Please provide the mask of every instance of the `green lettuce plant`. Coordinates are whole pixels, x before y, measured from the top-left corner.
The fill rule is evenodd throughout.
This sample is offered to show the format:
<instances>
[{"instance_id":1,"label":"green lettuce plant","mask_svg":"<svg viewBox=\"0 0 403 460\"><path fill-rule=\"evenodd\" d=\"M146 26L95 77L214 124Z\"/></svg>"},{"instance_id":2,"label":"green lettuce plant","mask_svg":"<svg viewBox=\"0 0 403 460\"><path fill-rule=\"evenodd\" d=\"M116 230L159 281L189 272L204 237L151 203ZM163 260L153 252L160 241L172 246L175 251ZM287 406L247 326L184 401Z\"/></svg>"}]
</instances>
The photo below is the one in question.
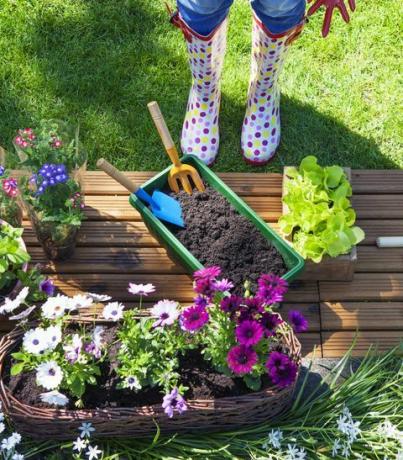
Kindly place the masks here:
<instances>
[{"instance_id":1,"label":"green lettuce plant","mask_svg":"<svg viewBox=\"0 0 403 460\"><path fill-rule=\"evenodd\" d=\"M291 237L294 248L306 259L310 259L318 264L324 256L336 257L347 253L356 245L364 239L365 235L362 229L354 225L356 220L356 214L351 204L352 189L343 169L338 166L320 167L315 156L309 156L302 160L299 168L287 168L287 176L291 179L286 183L283 201L288 208L288 212L280 218L279 222L281 231L286 235Z\"/></svg>"}]
</instances>

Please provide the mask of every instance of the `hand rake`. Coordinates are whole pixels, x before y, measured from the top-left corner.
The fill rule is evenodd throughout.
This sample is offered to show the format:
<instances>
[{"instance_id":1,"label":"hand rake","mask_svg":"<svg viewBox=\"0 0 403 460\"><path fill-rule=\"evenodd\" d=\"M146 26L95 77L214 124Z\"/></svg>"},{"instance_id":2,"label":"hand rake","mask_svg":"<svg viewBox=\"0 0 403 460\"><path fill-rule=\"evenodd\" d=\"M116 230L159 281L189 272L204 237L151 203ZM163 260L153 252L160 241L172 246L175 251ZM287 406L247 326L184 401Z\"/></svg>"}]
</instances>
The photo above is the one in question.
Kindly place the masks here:
<instances>
[{"instance_id":1,"label":"hand rake","mask_svg":"<svg viewBox=\"0 0 403 460\"><path fill-rule=\"evenodd\" d=\"M197 170L192 166L182 163L179 158L178 152L173 141L164 119L157 102L153 101L148 104L148 108L159 133L167 153L173 164L173 166L169 172L168 177L168 185L173 192L178 193L179 191L179 184L181 184L184 190L190 195L192 194L193 190L191 180L199 191L204 191L205 188L201 178Z\"/></svg>"}]
</instances>

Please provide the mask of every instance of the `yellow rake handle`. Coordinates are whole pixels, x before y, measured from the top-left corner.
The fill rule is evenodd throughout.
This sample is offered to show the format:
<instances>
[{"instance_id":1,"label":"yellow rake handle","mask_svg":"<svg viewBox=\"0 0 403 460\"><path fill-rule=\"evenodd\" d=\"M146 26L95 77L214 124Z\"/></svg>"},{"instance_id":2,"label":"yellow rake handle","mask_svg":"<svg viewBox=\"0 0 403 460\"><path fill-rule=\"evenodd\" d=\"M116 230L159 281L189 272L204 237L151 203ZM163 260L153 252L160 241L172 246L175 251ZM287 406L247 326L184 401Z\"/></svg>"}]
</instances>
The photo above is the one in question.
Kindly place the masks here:
<instances>
[{"instance_id":1,"label":"yellow rake handle","mask_svg":"<svg viewBox=\"0 0 403 460\"><path fill-rule=\"evenodd\" d=\"M180 161L178 152L159 107L158 103L155 100L147 105L155 125L159 133L165 148L174 166L179 167L183 164Z\"/></svg>"}]
</instances>

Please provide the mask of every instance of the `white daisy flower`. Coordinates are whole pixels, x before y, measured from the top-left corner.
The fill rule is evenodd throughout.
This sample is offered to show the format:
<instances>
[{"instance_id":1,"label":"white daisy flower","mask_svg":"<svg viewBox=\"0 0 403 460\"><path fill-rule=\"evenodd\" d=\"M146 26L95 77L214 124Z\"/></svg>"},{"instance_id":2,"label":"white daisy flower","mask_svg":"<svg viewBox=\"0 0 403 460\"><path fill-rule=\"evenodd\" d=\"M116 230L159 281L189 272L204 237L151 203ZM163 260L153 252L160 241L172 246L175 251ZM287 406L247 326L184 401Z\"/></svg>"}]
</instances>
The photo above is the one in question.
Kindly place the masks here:
<instances>
[{"instance_id":1,"label":"white daisy flower","mask_svg":"<svg viewBox=\"0 0 403 460\"><path fill-rule=\"evenodd\" d=\"M95 431L95 429L90 422L83 422L81 426L78 428L81 433L80 434L81 438L90 437L91 437L91 433Z\"/></svg>"},{"instance_id":2,"label":"white daisy flower","mask_svg":"<svg viewBox=\"0 0 403 460\"><path fill-rule=\"evenodd\" d=\"M153 323L153 327L163 327L167 325L172 325L178 318L180 314L178 308L178 303L174 301L166 300L161 300L152 307L150 313L154 317L158 319Z\"/></svg>"},{"instance_id":3,"label":"white daisy flower","mask_svg":"<svg viewBox=\"0 0 403 460\"><path fill-rule=\"evenodd\" d=\"M276 449L280 449L281 445L281 442L283 438L283 433L279 430L273 430L268 434L268 438L267 441L261 446L265 449L268 449L269 445Z\"/></svg>"},{"instance_id":4,"label":"white daisy flower","mask_svg":"<svg viewBox=\"0 0 403 460\"><path fill-rule=\"evenodd\" d=\"M48 347L50 350L54 350L61 341L62 337L62 331L60 326L50 326L44 331L47 335L48 341Z\"/></svg>"},{"instance_id":5,"label":"white daisy flower","mask_svg":"<svg viewBox=\"0 0 403 460\"><path fill-rule=\"evenodd\" d=\"M75 363L78 359L82 350L83 345L82 338L78 335L80 334L73 334L71 344L65 345L63 347L67 361L71 364Z\"/></svg>"},{"instance_id":6,"label":"white daisy flower","mask_svg":"<svg viewBox=\"0 0 403 460\"><path fill-rule=\"evenodd\" d=\"M99 302L104 302L108 301L112 299L112 297L108 295L104 295L93 293L87 293L86 295L94 300L94 301Z\"/></svg>"},{"instance_id":7,"label":"white daisy flower","mask_svg":"<svg viewBox=\"0 0 403 460\"><path fill-rule=\"evenodd\" d=\"M87 458L88 456L88 460L97 460L102 453L102 451L96 446L93 447L89 445L86 454Z\"/></svg>"},{"instance_id":8,"label":"white daisy flower","mask_svg":"<svg viewBox=\"0 0 403 460\"><path fill-rule=\"evenodd\" d=\"M94 299L85 295L78 294L73 297L73 298L69 299L69 303L68 310L70 311L79 309L86 308L92 305Z\"/></svg>"},{"instance_id":9,"label":"white daisy flower","mask_svg":"<svg viewBox=\"0 0 403 460\"><path fill-rule=\"evenodd\" d=\"M2 440L1 445L1 449L9 451L14 449L18 443L19 444L21 441L21 435L18 433L14 432L11 436Z\"/></svg>"},{"instance_id":10,"label":"white daisy flower","mask_svg":"<svg viewBox=\"0 0 403 460\"><path fill-rule=\"evenodd\" d=\"M14 299L6 298L5 299L4 303L0 308L0 314L9 313L13 311L19 307L26 299L29 293L29 289L28 287L24 287Z\"/></svg>"},{"instance_id":11,"label":"white daisy flower","mask_svg":"<svg viewBox=\"0 0 403 460\"><path fill-rule=\"evenodd\" d=\"M134 295L139 295L146 296L151 293L155 292L155 286L150 283L146 284L139 284L129 283L129 285L128 292Z\"/></svg>"},{"instance_id":12,"label":"white daisy flower","mask_svg":"<svg viewBox=\"0 0 403 460\"><path fill-rule=\"evenodd\" d=\"M66 296L58 294L57 296L48 298L48 300L41 306L42 312L42 316L47 319L54 319L62 317L64 315L70 304L70 299Z\"/></svg>"},{"instance_id":13,"label":"white daisy flower","mask_svg":"<svg viewBox=\"0 0 403 460\"><path fill-rule=\"evenodd\" d=\"M23 340L23 346L24 350L31 354L38 355L44 351L48 349L49 344L48 339L48 335L43 328L32 329L27 331L24 335Z\"/></svg>"},{"instance_id":14,"label":"white daisy flower","mask_svg":"<svg viewBox=\"0 0 403 460\"><path fill-rule=\"evenodd\" d=\"M80 452L84 449L85 449L88 444L89 441L87 439L83 439L79 437L73 443L73 450Z\"/></svg>"},{"instance_id":15,"label":"white daisy flower","mask_svg":"<svg viewBox=\"0 0 403 460\"><path fill-rule=\"evenodd\" d=\"M40 398L42 402L50 405L61 406L66 406L69 400L68 399L65 395L57 391L58 390L53 390L53 391L42 393L40 394Z\"/></svg>"},{"instance_id":16,"label":"white daisy flower","mask_svg":"<svg viewBox=\"0 0 403 460\"><path fill-rule=\"evenodd\" d=\"M53 360L46 362L38 365L36 369L36 380L37 384L49 390L55 389L59 386L63 379L63 374L62 370L58 364Z\"/></svg>"},{"instance_id":17,"label":"white daisy flower","mask_svg":"<svg viewBox=\"0 0 403 460\"><path fill-rule=\"evenodd\" d=\"M93 342L97 348L101 348L103 344L102 334L104 333L105 329L105 327L101 326L96 326L93 331L92 336L92 340Z\"/></svg>"},{"instance_id":18,"label":"white daisy flower","mask_svg":"<svg viewBox=\"0 0 403 460\"><path fill-rule=\"evenodd\" d=\"M123 313L124 305L119 302L111 302L113 303L108 303L104 308L103 312L103 316L106 320L110 320L115 322L121 319L123 315Z\"/></svg>"},{"instance_id":19,"label":"white daisy flower","mask_svg":"<svg viewBox=\"0 0 403 460\"><path fill-rule=\"evenodd\" d=\"M142 388L140 383L138 379L134 376L127 376L125 380L125 387L131 389L129 390L134 390L136 391L141 389Z\"/></svg>"}]
</instances>

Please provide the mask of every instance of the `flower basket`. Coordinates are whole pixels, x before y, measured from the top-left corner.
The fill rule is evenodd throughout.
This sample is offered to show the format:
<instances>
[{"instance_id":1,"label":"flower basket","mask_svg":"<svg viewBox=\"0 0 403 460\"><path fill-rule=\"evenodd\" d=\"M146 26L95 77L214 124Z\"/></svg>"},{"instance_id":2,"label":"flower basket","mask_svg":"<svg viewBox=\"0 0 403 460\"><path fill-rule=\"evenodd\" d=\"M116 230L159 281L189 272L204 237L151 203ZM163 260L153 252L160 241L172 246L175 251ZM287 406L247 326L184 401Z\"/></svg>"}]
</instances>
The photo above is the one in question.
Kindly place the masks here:
<instances>
[{"instance_id":1,"label":"flower basket","mask_svg":"<svg viewBox=\"0 0 403 460\"><path fill-rule=\"evenodd\" d=\"M72 410L40 408L23 404L13 396L4 381L4 365L7 357L20 343L23 333L22 329L16 329L0 340L0 397L4 411L10 418L19 432L36 439L71 440L77 436L77 430L82 422L91 422L96 430L97 437L125 437L154 434L158 426L162 433L208 432L237 429L250 425L255 425L273 419L287 409L292 399L295 384L283 389L271 387L254 393L236 397L226 397L209 400L187 400L188 411L169 420L160 405L137 407L122 407L98 410ZM301 346L293 332L288 329L283 329L282 346L299 365L301 360Z\"/></svg>"},{"instance_id":2,"label":"flower basket","mask_svg":"<svg viewBox=\"0 0 403 460\"><path fill-rule=\"evenodd\" d=\"M354 246L348 254L341 255L333 258L325 255L320 263L316 263L310 260L306 260L304 270L299 277L301 280L318 281L352 281L354 277L355 269L357 262L357 248ZM286 185L289 180L291 180L287 174L288 167L285 166L283 176L283 196L285 195ZM343 168L349 181L351 182L351 168ZM283 201L282 210L283 215L287 214L289 211L287 206ZM289 236L284 238L291 244L291 237Z\"/></svg>"},{"instance_id":3,"label":"flower basket","mask_svg":"<svg viewBox=\"0 0 403 460\"><path fill-rule=\"evenodd\" d=\"M0 298L3 297L9 297L13 298L16 297L23 287L21 282L17 281L13 286L10 286L9 290L5 291L6 292L0 291ZM26 251L27 249L24 241L21 237L19 240L19 244L22 250ZM24 263L22 267L21 268L22 271L27 272L28 268L28 263ZM4 220L0 219L0 227L4 224L10 224Z\"/></svg>"}]
</instances>

